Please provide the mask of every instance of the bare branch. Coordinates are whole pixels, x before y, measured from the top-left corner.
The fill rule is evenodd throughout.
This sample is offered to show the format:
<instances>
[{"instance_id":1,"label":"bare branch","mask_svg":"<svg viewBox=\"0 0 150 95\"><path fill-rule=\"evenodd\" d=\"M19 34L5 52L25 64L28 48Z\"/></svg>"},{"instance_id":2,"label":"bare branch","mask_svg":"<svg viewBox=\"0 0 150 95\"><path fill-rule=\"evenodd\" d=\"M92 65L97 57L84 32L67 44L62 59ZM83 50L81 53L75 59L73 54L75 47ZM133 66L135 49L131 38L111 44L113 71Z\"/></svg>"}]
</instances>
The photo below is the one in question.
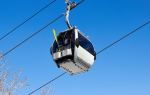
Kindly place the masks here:
<instances>
[{"instance_id":1,"label":"bare branch","mask_svg":"<svg viewBox=\"0 0 150 95\"><path fill-rule=\"evenodd\" d=\"M3 60L0 60L0 95L13 95L17 90L22 88L26 86L26 83L27 79L25 78L21 78L22 74L22 72L19 72L12 74L10 72L5 64L3 64Z\"/></svg>"},{"instance_id":2,"label":"bare branch","mask_svg":"<svg viewBox=\"0 0 150 95\"><path fill-rule=\"evenodd\" d=\"M42 90L40 95L51 95L50 92L50 88L46 88L42 89Z\"/></svg>"}]
</instances>

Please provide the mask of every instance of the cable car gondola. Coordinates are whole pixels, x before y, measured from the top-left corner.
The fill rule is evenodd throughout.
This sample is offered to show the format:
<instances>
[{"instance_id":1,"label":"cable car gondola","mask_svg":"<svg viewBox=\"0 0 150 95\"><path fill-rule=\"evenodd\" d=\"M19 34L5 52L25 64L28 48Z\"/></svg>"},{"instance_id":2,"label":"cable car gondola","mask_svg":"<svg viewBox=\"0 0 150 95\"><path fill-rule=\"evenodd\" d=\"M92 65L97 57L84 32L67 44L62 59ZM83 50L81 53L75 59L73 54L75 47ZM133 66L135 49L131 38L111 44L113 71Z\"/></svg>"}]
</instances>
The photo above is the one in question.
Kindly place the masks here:
<instances>
[{"instance_id":1,"label":"cable car gondola","mask_svg":"<svg viewBox=\"0 0 150 95\"><path fill-rule=\"evenodd\" d=\"M95 59L96 59L96 54L93 46L91 42L76 28L71 28L73 29L66 30L65 32L61 32L57 37L58 41L57 43L56 40L55 40L51 48L51 53L53 58L57 65L57 66L62 68L68 72L72 74L75 74L87 71L90 69L93 64Z\"/></svg>"},{"instance_id":2,"label":"cable car gondola","mask_svg":"<svg viewBox=\"0 0 150 95\"><path fill-rule=\"evenodd\" d=\"M56 38L55 36L55 40L52 45L50 51L54 61L59 68L63 68L63 69L71 74L76 74L88 71L91 67L96 59L96 53L92 44L88 39L88 38L83 35L76 27L71 27L71 26L68 20L69 12L70 8L69 8L66 13L66 21L69 29L63 32L60 32L58 36ZM69 5L70 6L72 4L68 4L67 9ZM56 34L54 35L56 36Z\"/></svg>"}]
</instances>

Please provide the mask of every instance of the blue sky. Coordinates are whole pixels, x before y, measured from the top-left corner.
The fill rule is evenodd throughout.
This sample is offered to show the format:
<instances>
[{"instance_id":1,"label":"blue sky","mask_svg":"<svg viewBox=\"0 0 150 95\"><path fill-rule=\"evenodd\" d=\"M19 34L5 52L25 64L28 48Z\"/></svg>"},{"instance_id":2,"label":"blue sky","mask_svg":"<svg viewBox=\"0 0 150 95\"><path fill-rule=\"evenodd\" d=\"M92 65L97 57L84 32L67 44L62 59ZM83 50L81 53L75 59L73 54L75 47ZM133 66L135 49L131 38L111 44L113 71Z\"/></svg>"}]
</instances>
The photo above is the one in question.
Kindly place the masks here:
<instances>
[{"instance_id":1,"label":"blue sky","mask_svg":"<svg viewBox=\"0 0 150 95\"><path fill-rule=\"evenodd\" d=\"M150 95L150 53L150 36L150 25L140 30L140 31L119 43L115 46L111 48L97 56L97 60L92 68L89 72L79 75L75 76L66 75L61 78L50 85L50 89L53 95L119 95ZM87 35L92 42L97 52L110 43L119 38L150 19L149 5L150 1L148 0L102 0L86 0L83 4L71 12L70 19L72 24L76 26ZM53 40L53 35L51 31L54 27L58 32L64 30L67 28L64 22L64 18L62 18L29 41L5 57L7 61L11 66L11 71L14 72L19 69L23 69L23 76L28 76L28 82L29 86L19 91L16 95L26 95L27 93L40 86L44 83L63 72L63 70L57 68L53 61L49 51L51 45ZM42 7L46 4L52 0L2 0L0 4L0 35L2 35L10 30L31 15L38 9ZM44 11L23 26L14 33L2 41L0 41L0 51L5 52L12 47L34 32L41 28L52 19L64 11L65 7L65 4L63 0L58 0L55 4ZM38 91L35 95L38 95Z\"/></svg>"}]
</instances>

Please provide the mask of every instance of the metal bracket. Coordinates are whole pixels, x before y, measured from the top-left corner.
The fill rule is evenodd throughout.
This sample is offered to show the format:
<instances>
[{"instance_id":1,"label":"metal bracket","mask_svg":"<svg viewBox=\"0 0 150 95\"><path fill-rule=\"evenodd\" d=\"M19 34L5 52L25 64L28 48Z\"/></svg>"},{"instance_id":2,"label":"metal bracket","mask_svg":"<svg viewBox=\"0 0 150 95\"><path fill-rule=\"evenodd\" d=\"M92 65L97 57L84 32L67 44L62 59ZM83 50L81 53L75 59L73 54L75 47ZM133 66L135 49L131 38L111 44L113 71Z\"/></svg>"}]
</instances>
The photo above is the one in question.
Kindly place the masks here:
<instances>
[{"instance_id":1,"label":"metal bracket","mask_svg":"<svg viewBox=\"0 0 150 95\"><path fill-rule=\"evenodd\" d=\"M65 2L67 6L66 9L65 17L65 21L69 29L72 29L72 27L70 23L69 18L70 10L76 6L76 3L74 2L69 1L71 0L66 0Z\"/></svg>"}]
</instances>

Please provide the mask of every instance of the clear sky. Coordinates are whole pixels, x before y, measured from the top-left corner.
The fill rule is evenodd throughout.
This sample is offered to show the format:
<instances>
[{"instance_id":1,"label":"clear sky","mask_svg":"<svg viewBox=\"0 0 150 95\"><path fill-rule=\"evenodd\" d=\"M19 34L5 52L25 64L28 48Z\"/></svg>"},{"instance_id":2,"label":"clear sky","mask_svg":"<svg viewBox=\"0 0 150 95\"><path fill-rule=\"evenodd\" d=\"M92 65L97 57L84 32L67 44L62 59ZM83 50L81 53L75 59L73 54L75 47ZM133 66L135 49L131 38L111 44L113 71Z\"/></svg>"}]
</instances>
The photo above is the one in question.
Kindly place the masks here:
<instances>
[{"instance_id":1,"label":"clear sky","mask_svg":"<svg viewBox=\"0 0 150 95\"><path fill-rule=\"evenodd\" d=\"M52 95L150 95L150 25L145 27L135 34L111 48L97 56L97 60L92 68L89 72L79 75L75 76L66 75L61 78L50 85L50 90L52 93ZM72 24L76 26L88 36L92 42L97 52L107 45L125 34L131 31L135 28L149 20L150 20L150 1L148 0L86 0L83 4L71 12L70 19ZM7 61L11 66L11 71L13 72L19 69L23 69L23 76L28 77L28 86L21 90L15 95L25 95L34 89L40 86L54 77L62 73L64 71L57 68L53 61L49 51L51 45L53 40L53 35L51 31L54 27L58 32L65 30L67 28L64 22L64 17L54 24L47 28L42 32L29 41L5 57ZM1 0L0 7L0 36L7 32L31 15L38 9L42 7L46 4L52 0ZM19 29L14 33L2 41L0 41L0 51L5 52L28 36L42 27L52 19L61 13L64 12L65 6L64 0L58 0L55 4L44 11L29 22ZM38 95L38 91L35 95Z\"/></svg>"}]
</instances>

